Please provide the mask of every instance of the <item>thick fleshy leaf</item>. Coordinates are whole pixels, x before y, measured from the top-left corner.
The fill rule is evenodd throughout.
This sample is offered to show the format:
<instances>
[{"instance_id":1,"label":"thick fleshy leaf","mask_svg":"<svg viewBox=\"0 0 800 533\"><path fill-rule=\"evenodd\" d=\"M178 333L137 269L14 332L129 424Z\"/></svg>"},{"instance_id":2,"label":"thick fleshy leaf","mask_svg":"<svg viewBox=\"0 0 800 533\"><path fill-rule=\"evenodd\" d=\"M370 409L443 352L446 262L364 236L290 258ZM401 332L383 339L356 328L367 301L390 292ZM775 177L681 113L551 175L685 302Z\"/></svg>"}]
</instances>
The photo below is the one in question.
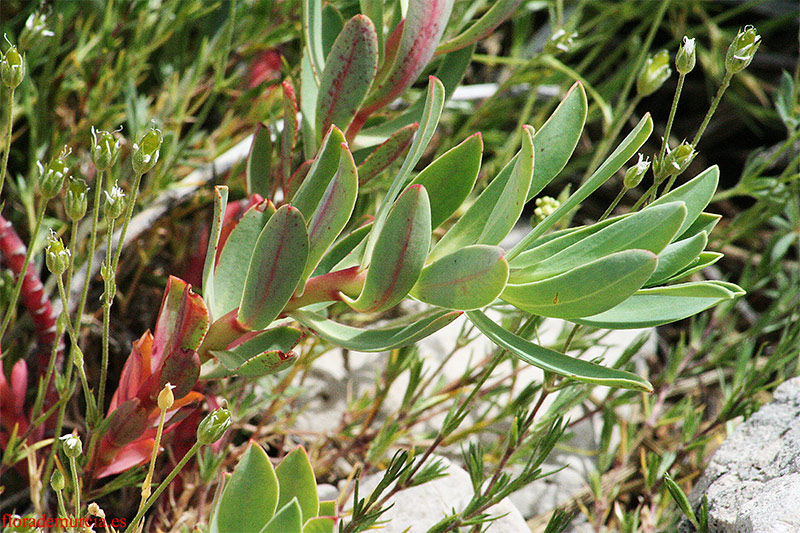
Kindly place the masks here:
<instances>
[{"instance_id":1,"label":"thick fleshy leaf","mask_svg":"<svg viewBox=\"0 0 800 533\"><path fill-rule=\"evenodd\" d=\"M426 303L449 309L466 310L483 307L493 302L505 288L508 277L509 269L502 249L496 246L474 245L465 247L440 259L424 268L419 279L411 292L412 296Z\"/></svg>"},{"instance_id":2,"label":"thick fleshy leaf","mask_svg":"<svg viewBox=\"0 0 800 533\"><path fill-rule=\"evenodd\" d=\"M384 33L383 35L384 15L384 4L383 0L360 0L360 11L371 19L375 27L379 54L379 65L383 59Z\"/></svg>"},{"instance_id":3,"label":"thick fleshy leaf","mask_svg":"<svg viewBox=\"0 0 800 533\"><path fill-rule=\"evenodd\" d=\"M259 532L272 518L276 510L279 494L278 480L267 454L257 443L251 441L225 485L213 511L210 526L210 533L238 533L244 531Z\"/></svg>"},{"instance_id":4,"label":"thick fleshy leaf","mask_svg":"<svg viewBox=\"0 0 800 533\"><path fill-rule=\"evenodd\" d=\"M270 178L272 159L272 142L270 130L263 123L257 123L246 165L246 183L248 194L259 194L264 197L268 197L270 194L271 182Z\"/></svg>"},{"instance_id":5,"label":"thick fleshy leaf","mask_svg":"<svg viewBox=\"0 0 800 533\"><path fill-rule=\"evenodd\" d=\"M351 350L366 352L380 352L390 350L412 344L449 324L459 316L461 312L436 310L412 317L405 317L400 320L395 320L376 328L363 329L345 325L328 319L316 313L308 311L296 311L291 314L298 322L312 331L318 336L330 342Z\"/></svg>"},{"instance_id":6,"label":"thick fleshy leaf","mask_svg":"<svg viewBox=\"0 0 800 533\"><path fill-rule=\"evenodd\" d=\"M220 235L222 227L223 219L227 204L228 192L228 188L224 186L218 186L214 188L214 212L211 229L209 237L204 266L202 282L202 286L204 299L209 309L213 310L216 306L216 298L214 292L214 275Z\"/></svg>"},{"instance_id":7,"label":"thick fleshy leaf","mask_svg":"<svg viewBox=\"0 0 800 533\"><path fill-rule=\"evenodd\" d=\"M522 2L522 0L497 0L491 4L489 9L476 21L468 28L454 38L440 44L436 49L436 54L451 52L462 48L478 41L489 35L498 26L512 15Z\"/></svg>"},{"instance_id":8,"label":"thick fleshy leaf","mask_svg":"<svg viewBox=\"0 0 800 533\"><path fill-rule=\"evenodd\" d=\"M665 281L668 283L676 281L686 277L707 267L712 265L722 258L723 254L715 252L701 252L695 260Z\"/></svg>"},{"instance_id":9,"label":"thick fleshy leaf","mask_svg":"<svg viewBox=\"0 0 800 533\"><path fill-rule=\"evenodd\" d=\"M372 224L367 224L354 230L342 238L329 249L319 262L311 277L322 275L332 271L337 266L362 243L371 230ZM353 259L351 266L357 265L360 261L360 257ZM343 266L340 268L347 268Z\"/></svg>"},{"instance_id":10,"label":"thick fleshy leaf","mask_svg":"<svg viewBox=\"0 0 800 533\"><path fill-rule=\"evenodd\" d=\"M430 217L430 206L426 189L419 185L414 185L405 190L396 201L377 237L363 289L357 299L353 300L345 296L344 301L353 308L361 312L379 312L395 306L406 296L418 279L425 262L430 245L431 232Z\"/></svg>"},{"instance_id":11,"label":"thick fleshy leaf","mask_svg":"<svg viewBox=\"0 0 800 533\"><path fill-rule=\"evenodd\" d=\"M516 285L509 284L502 293L501 299L529 313L550 317L569 319L593 315L614 307L638 290L647 280L655 269L657 263L656 254L645 250L627 250L612 254L553 277L531 283Z\"/></svg>"},{"instance_id":12,"label":"thick fleshy leaf","mask_svg":"<svg viewBox=\"0 0 800 533\"><path fill-rule=\"evenodd\" d=\"M642 249L658 254L671 242L686 217L686 208L682 201L657 206L653 206L617 221L537 263L529 264L521 270L515 271L511 282L517 284L527 283L548 278L619 251L630 249ZM523 252L514 262L515 267L524 263L528 252Z\"/></svg>"},{"instance_id":13,"label":"thick fleshy leaf","mask_svg":"<svg viewBox=\"0 0 800 533\"><path fill-rule=\"evenodd\" d=\"M155 330L152 348L152 368L157 368L163 359L172 353L181 350L196 350L200 345L208 329L209 321L209 315L205 303L201 297L191 291L191 286L179 278L170 276L161 305Z\"/></svg>"},{"instance_id":14,"label":"thick fleshy leaf","mask_svg":"<svg viewBox=\"0 0 800 533\"><path fill-rule=\"evenodd\" d=\"M400 169L394 179L378 210L373 223L373 229L367 241L362 267L366 267L366 261L370 258L378 237L381 233L390 209L394 204L396 198L405 187L410 177L410 173L421 157L436 129L443 108L445 94L443 85L439 80L433 77L429 77L429 84L424 113L420 122L420 128Z\"/></svg>"},{"instance_id":15,"label":"thick fleshy leaf","mask_svg":"<svg viewBox=\"0 0 800 533\"><path fill-rule=\"evenodd\" d=\"M630 158L634 156L651 134L653 125L650 115L646 114L637 125L598 169L564 202L549 215L535 226L531 232L509 251L507 258L510 262L524 250L528 248L560 219L575 208L619 170Z\"/></svg>"},{"instance_id":16,"label":"thick fleshy leaf","mask_svg":"<svg viewBox=\"0 0 800 533\"><path fill-rule=\"evenodd\" d=\"M563 169L574 151L583 130L587 113L587 98L581 82L576 82L568 92L560 104L533 137L533 143L535 151L535 164L530 188L527 196L528 200L540 193Z\"/></svg>"},{"instance_id":17,"label":"thick fleshy leaf","mask_svg":"<svg viewBox=\"0 0 800 533\"><path fill-rule=\"evenodd\" d=\"M409 0L401 38L392 65L383 78L379 80L372 93L368 96L360 113L369 114L392 101L414 82L428 64L440 40L450 16L453 0Z\"/></svg>"},{"instance_id":18,"label":"thick fleshy leaf","mask_svg":"<svg viewBox=\"0 0 800 533\"><path fill-rule=\"evenodd\" d=\"M297 139L298 125L298 119L297 115L298 109L295 91L290 79L288 79L282 82L283 107L283 118L284 122L281 134L280 154L281 160L281 177L284 190L288 190L288 186L292 173L292 158Z\"/></svg>"},{"instance_id":19,"label":"thick fleshy leaf","mask_svg":"<svg viewBox=\"0 0 800 533\"><path fill-rule=\"evenodd\" d=\"M259 533L302 533L303 516L301 507L295 497L290 502L278 509L274 516L270 521Z\"/></svg>"},{"instance_id":20,"label":"thick fleshy leaf","mask_svg":"<svg viewBox=\"0 0 800 533\"><path fill-rule=\"evenodd\" d=\"M302 533L334 533L334 529L336 524L336 519L325 516L316 517L306 521L303 527Z\"/></svg>"},{"instance_id":21,"label":"thick fleshy leaf","mask_svg":"<svg viewBox=\"0 0 800 533\"><path fill-rule=\"evenodd\" d=\"M307 160L300 164L289 179L289 183L285 186L284 193L284 198L293 198L305 180L313 163L313 160Z\"/></svg>"},{"instance_id":22,"label":"thick fleshy leaf","mask_svg":"<svg viewBox=\"0 0 800 533\"><path fill-rule=\"evenodd\" d=\"M171 353L163 360L158 377L159 391L168 383L174 387L173 392L174 399L178 400L187 395L196 384L200 374L200 360L198 355L194 350L182 349Z\"/></svg>"},{"instance_id":23,"label":"thick fleshy leaf","mask_svg":"<svg viewBox=\"0 0 800 533\"><path fill-rule=\"evenodd\" d=\"M305 450L302 446L298 446L283 458L281 462L275 469L277 477L279 481L280 489L278 508L282 508L294 498L296 498L301 509L303 517L317 517L319 509L319 504L316 481L311 463Z\"/></svg>"},{"instance_id":24,"label":"thick fleshy leaf","mask_svg":"<svg viewBox=\"0 0 800 533\"><path fill-rule=\"evenodd\" d=\"M326 500L320 502L319 512L319 516L324 517L334 517L336 514L336 510L337 504L336 500Z\"/></svg>"},{"instance_id":25,"label":"thick fleshy leaf","mask_svg":"<svg viewBox=\"0 0 800 533\"><path fill-rule=\"evenodd\" d=\"M396 160L404 154L409 147L418 128L419 124L417 122L404 126L394 133L390 137L371 152L370 154L358 167L359 186L365 185L391 165Z\"/></svg>"},{"instance_id":26,"label":"thick fleshy leaf","mask_svg":"<svg viewBox=\"0 0 800 533\"><path fill-rule=\"evenodd\" d=\"M653 286L658 284L664 282L696 260L707 244L706 232L702 231L692 237L672 243L662 250L658 255L658 264L656 269L648 281L645 286Z\"/></svg>"},{"instance_id":27,"label":"thick fleshy leaf","mask_svg":"<svg viewBox=\"0 0 800 533\"><path fill-rule=\"evenodd\" d=\"M675 239L676 241L686 239L695 235L701 232L705 232L708 236L722 217L721 215L704 212L702 212L697 218L680 236Z\"/></svg>"},{"instance_id":28,"label":"thick fleshy leaf","mask_svg":"<svg viewBox=\"0 0 800 533\"><path fill-rule=\"evenodd\" d=\"M534 265L563 250L579 241L588 237L626 217L630 216L634 213L629 213L609 218L593 224L563 229L544 235L531 244L530 248L519 255L511 262L512 272L519 269Z\"/></svg>"},{"instance_id":29,"label":"thick fleshy leaf","mask_svg":"<svg viewBox=\"0 0 800 533\"><path fill-rule=\"evenodd\" d=\"M649 205L653 206L662 205L670 202L681 201L685 203L687 208L687 215L678 233L679 235L688 229L695 221L703 210L708 204L716 191L719 178L719 169L716 165L710 167L688 182L656 200Z\"/></svg>"},{"instance_id":30,"label":"thick fleshy leaf","mask_svg":"<svg viewBox=\"0 0 800 533\"><path fill-rule=\"evenodd\" d=\"M303 334L299 329L283 326L243 336L237 343L231 345L225 350L215 350L210 352L223 365L203 375L203 379L213 379L238 374L242 371L255 370L257 366L264 370L260 375L278 371L295 362L290 356L292 348L302 339ZM260 358L257 363L254 358ZM249 366L242 370L244 365Z\"/></svg>"},{"instance_id":31,"label":"thick fleshy leaf","mask_svg":"<svg viewBox=\"0 0 800 533\"><path fill-rule=\"evenodd\" d=\"M308 277L315 268L322 257L339 235L349 220L355 204L358 192L358 180L356 168L353 158L345 143L342 142L338 170L329 183L323 195L308 224L309 251L305 268L300 280L301 288Z\"/></svg>"},{"instance_id":32,"label":"thick fleshy leaf","mask_svg":"<svg viewBox=\"0 0 800 533\"><path fill-rule=\"evenodd\" d=\"M94 474L97 479L124 472L136 466L147 463L150 460L155 443L154 439L142 439L131 442L122 448L114 457L113 461L107 465L98 469Z\"/></svg>"},{"instance_id":33,"label":"thick fleshy leaf","mask_svg":"<svg viewBox=\"0 0 800 533\"><path fill-rule=\"evenodd\" d=\"M706 281L702 282L692 282L663 287L642 289L625 301L613 308L601 313L574 321L578 323L601 328L626 329L658 326L689 317L725 301L743 295L744 291L736 285L719 281Z\"/></svg>"},{"instance_id":34,"label":"thick fleshy leaf","mask_svg":"<svg viewBox=\"0 0 800 533\"><path fill-rule=\"evenodd\" d=\"M238 320L245 326L251 329L264 329L277 317L296 289L305 266L309 244L303 217L299 210L291 206L284 205L272 216L255 243L253 255L248 271L241 303L238 314Z\"/></svg>"},{"instance_id":35,"label":"thick fleshy leaf","mask_svg":"<svg viewBox=\"0 0 800 533\"><path fill-rule=\"evenodd\" d=\"M465 246L476 244L497 245L513 227L523 209L532 176L534 161L532 135L532 128L525 126L523 130L523 139L521 151L501 171L466 212L448 231L445 235L434 247L428 259L434 261L452 253Z\"/></svg>"},{"instance_id":36,"label":"thick fleshy leaf","mask_svg":"<svg viewBox=\"0 0 800 533\"><path fill-rule=\"evenodd\" d=\"M211 310L214 317L220 317L236 308L240 305L248 270L254 250L253 244L257 239L276 210L270 201L265 200L247 210L230 233L223 247L214 275L214 306Z\"/></svg>"},{"instance_id":37,"label":"thick fleshy leaf","mask_svg":"<svg viewBox=\"0 0 800 533\"><path fill-rule=\"evenodd\" d=\"M319 83L319 79L324 68L324 62L325 58L322 41L323 41L322 19L322 0L303 0L303 28L305 44L304 49L308 56L310 70L313 75L312 79L317 86Z\"/></svg>"},{"instance_id":38,"label":"thick fleshy leaf","mask_svg":"<svg viewBox=\"0 0 800 533\"><path fill-rule=\"evenodd\" d=\"M318 80L311 61L311 55L308 48L304 46L300 67L300 109L302 113L303 119L299 124L302 129L303 141L302 145L303 151L303 157L308 160L313 158L319 146L316 137L316 132L314 131L316 107L316 104L319 92ZM287 195L285 196L291 199L291 196Z\"/></svg>"},{"instance_id":39,"label":"thick fleshy leaf","mask_svg":"<svg viewBox=\"0 0 800 533\"><path fill-rule=\"evenodd\" d=\"M435 229L456 211L467 197L472 189L479 174L483 149L482 135L477 133L472 135L455 147L449 150L426 167L411 183L424 186L428 192L431 204L431 226Z\"/></svg>"},{"instance_id":40,"label":"thick fleshy leaf","mask_svg":"<svg viewBox=\"0 0 800 533\"><path fill-rule=\"evenodd\" d=\"M345 143L344 135L337 127L332 126L323 139L321 146L302 184L290 203L299 210L306 219L310 219L319 205L328 185L338 170L342 144Z\"/></svg>"},{"instance_id":41,"label":"thick fleshy leaf","mask_svg":"<svg viewBox=\"0 0 800 533\"><path fill-rule=\"evenodd\" d=\"M327 58L324 71L321 77L316 115L316 128L320 137L332 124L344 130L351 122L368 91L377 70L378 53L375 27L370 19L363 15L356 15L347 22L335 41Z\"/></svg>"},{"instance_id":42,"label":"thick fleshy leaf","mask_svg":"<svg viewBox=\"0 0 800 533\"><path fill-rule=\"evenodd\" d=\"M335 41L345 25L344 17L336 6L326 2L323 6L322 11L322 44L324 57L326 58L326 69L329 55Z\"/></svg>"},{"instance_id":43,"label":"thick fleshy leaf","mask_svg":"<svg viewBox=\"0 0 800 533\"><path fill-rule=\"evenodd\" d=\"M420 97L402 113L384 122L365 128L359 134L357 139L359 146L372 146L380 143L399 129L410 124L420 121L424 114L426 101L426 97ZM433 75L440 80L445 90L445 101L450 98L460 83L471 61L474 49L474 45L457 51L446 54Z\"/></svg>"},{"instance_id":44,"label":"thick fleshy leaf","mask_svg":"<svg viewBox=\"0 0 800 533\"><path fill-rule=\"evenodd\" d=\"M467 316L476 327L496 344L504 348L523 361L527 363L558 375L592 384L650 392L654 389L648 381L632 373L607 367L579 359L574 358L553 350L545 348L522 338L506 330L494 322L481 312L477 311L467 311Z\"/></svg>"}]
</instances>

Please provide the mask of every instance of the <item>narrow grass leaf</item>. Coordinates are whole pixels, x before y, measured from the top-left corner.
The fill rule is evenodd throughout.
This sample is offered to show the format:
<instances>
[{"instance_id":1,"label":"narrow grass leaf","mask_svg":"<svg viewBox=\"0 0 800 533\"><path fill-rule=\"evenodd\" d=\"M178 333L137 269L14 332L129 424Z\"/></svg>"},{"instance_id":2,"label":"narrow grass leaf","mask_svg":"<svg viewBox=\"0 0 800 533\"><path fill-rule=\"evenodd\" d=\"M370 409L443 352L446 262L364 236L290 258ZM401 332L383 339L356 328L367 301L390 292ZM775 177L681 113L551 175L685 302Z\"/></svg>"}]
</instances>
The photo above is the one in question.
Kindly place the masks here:
<instances>
[{"instance_id":1,"label":"narrow grass leaf","mask_svg":"<svg viewBox=\"0 0 800 533\"><path fill-rule=\"evenodd\" d=\"M467 316L474 325L497 345L507 350L513 355L525 362L549 372L565 377L592 384L650 392L654 389L648 381L632 373L607 367L579 359L573 358L559 352L540 346L522 338L506 330L491 320L482 311L467 311Z\"/></svg>"}]
</instances>

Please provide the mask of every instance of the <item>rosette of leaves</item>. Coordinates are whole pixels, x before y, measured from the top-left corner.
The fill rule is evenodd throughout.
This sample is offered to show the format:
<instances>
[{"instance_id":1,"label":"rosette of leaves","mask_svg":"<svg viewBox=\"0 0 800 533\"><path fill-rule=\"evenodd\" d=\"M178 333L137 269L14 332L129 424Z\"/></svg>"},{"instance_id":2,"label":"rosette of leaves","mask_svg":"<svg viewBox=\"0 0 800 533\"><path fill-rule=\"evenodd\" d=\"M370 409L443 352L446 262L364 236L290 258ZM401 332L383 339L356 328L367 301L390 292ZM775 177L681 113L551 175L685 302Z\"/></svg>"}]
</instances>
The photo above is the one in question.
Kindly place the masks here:
<instances>
[{"instance_id":1,"label":"rosette of leaves","mask_svg":"<svg viewBox=\"0 0 800 533\"><path fill-rule=\"evenodd\" d=\"M274 469L264 449L252 441L231 474L225 474L222 486L215 499L211 513L209 533L236 533L244 531L263 533L332 533L336 524L334 501L319 501L314 473L307 454L303 447L298 447L284 457L280 464Z\"/></svg>"},{"instance_id":2,"label":"rosette of leaves","mask_svg":"<svg viewBox=\"0 0 800 533\"><path fill-rule=\"evenodd\" d=\"M718 169L714 166L640 211L604 220L592 225L547 233L555 224L615 174L636 154L652 132L652 120L646 115L591 177L507 253L498 246L516 223L524 206L561 172L571 156L584 127L588 102L581 84L576 84L538 132L523 126L521 148L480 194L471 195L480 169L482 142L479 134L471 136L414 175L413 170L432 136L444 106L445 88L437 78L431 77L419 126L408 147L399 149L396 159L402 162L369 223L352 221L362 169L385 144L375 149L358 167L343 131L331 124L297 186L283 190L284 196L261 202L246 212L220 248L219 225L225 206L225 189L218 189L215 224L209 244L203 287L213 323L200 351L221 363L211 375L252 375L279 367L289 349L303 336L293 321L319 337L355 351L382 351L413 343L453 321L462 311L489 338L523 360L558 375L595 384L650 390L650 383L634 374L575 359L523 339L490 320L483 310L489 306L507 303L525 312L599 327L628 328L657 325L685 318L742 293L738 286L720 281L679 281L719 259L719 254L703 251L718 216L703 212L717 187ZM390 309L408 297L429 305L421 315L391 320L376 328L358 328L333 320L326 310L334 302L343 302L356 312L370 315ZM267 150L258 150L260 139L256 134L247 172L266 167ZM447 222L459 208L464 212L455 222Z\"/></svg>"}]
</instances>

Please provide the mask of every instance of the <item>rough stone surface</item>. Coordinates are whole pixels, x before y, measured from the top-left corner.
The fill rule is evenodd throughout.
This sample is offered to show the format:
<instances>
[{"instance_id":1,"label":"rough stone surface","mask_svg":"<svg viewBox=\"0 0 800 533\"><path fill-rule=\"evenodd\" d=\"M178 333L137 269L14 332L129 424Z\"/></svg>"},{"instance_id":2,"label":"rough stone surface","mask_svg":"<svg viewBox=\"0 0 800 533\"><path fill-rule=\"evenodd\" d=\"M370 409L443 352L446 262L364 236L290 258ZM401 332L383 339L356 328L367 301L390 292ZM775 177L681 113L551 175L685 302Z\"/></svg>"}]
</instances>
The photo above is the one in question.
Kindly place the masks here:
<instances>
[{"instance_id":1,"label":"rough stone surface","mask_svg":"<svg viewBox=\"0 0 800 533\"><path fill-rule=\"evenodd\" d=\"M705 493L709 503L709 532L766 533L800 532L800 378L794 378L776 388L773 400L736 428L715 454L706 470L689 496L696 510ZM684 520L679 529L683 532L694 531L690 524Z\"/></svg>"},{"instance_id":2,"label":"rough stone surface","mask_svg":"<svg viewBox=\"0 0 800 533\"><path fill-rule=\"evenodd\" d=\"M389 504L394 504L383 516L385 523L374 531L382 533L423 533L450 513L453 508L457 511L463 510L474 494L468 473L444 457L438 457L447 467L447 476L399 492L389 500ZM522 515L509 500L505 499L487 511L491 516L500 517L484 530L489 533L522 533L530 531ZM359 490L361 495L367 495L378 483L382 477L382 472L364 478Z\"/></svg>"}]
</instances>

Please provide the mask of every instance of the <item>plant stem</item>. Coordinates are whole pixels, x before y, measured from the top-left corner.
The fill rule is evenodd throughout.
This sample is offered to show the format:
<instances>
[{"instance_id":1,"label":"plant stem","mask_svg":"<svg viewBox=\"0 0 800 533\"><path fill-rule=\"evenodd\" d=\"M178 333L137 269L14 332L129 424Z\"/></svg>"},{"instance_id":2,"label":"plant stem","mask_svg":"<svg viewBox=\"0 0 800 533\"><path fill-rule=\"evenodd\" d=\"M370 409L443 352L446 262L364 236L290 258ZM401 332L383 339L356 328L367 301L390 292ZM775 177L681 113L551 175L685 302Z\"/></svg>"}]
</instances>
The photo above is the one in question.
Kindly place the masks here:
<instances>
[{"instance_id":1,"label":"plant stem","mask_svg":"<svg viewBox=\"0 0 800 533\"><path fill-rule=\"evenodd\" d=\"M58 289L62 302L62 313L66 320L67 328L72 344L70 348L70 363L77 367L79 376L81 380L87 404L87 418L94 420L96 410L91 408L90 397L91 393L85 372L83 355L78 344L77 334L71 323L69 322L67 313L68 301L62 276L60 274L57 278ZM75 354L80 354L80 361L75 360Z\"/></svg>"},{"instance_id":2,"label":"plant stem","mask_svg":"<svg viewBox=\"0 0 800 533\"><path fill-rule=\"evenodd\" d=\"M675 115L685 79L685 74L679 73L678 81L670 112L666 126L664 135L662 139L662 145L659 154L659 160L663 160L669 143L669 138L674 120Z\"/></svg>"},{"instance_id":3,"label":"plant stem","mask_svg":"<svg viewBox=\"0 0 800 533\"><path fill-rule=\"evenodd\" d=\"M3 156L2 168L0 166L0 196L2 196L2 192L7 171L7 165L9 157L13 124L13 107L14 89L9 89L9 93L8 97L7 106L6 140L6 144Z\"/></svg>"},{"instance_id":4,"label":"plant stem","mask_svg":"<svg viewBox=\"0 0 800 533\"><path fill-rule=\"evenodd\" d=\"M58 502L59 512L65 517L63 518L68 518L69 516L66 510L63 494L61 490L57 491L56 492Z\"/></svg>"},{"instance_id":5,"label":"plant stem","mask_svg":"<svg viewBox=\"0 0 800 533\"><path fill-rule=\"evenodd\" d=\"M69 459L71 472L72 476L74 495L75 518L78 519L80 516L80 492L78 480L77 469L77 462L75 457L70 457Z\"/></svg>"},{"instance_id":6,"label":"plant stem","mask_svg":"<svg viewBox=\"0 0 800 533\"><path fill-rule=\"evenodd\" d=\"M150 462L148 472L142 486L140 503L139 508L139 513L143 509L147 499L151 493L151 487L155 465L162 435L165 420L166 410L161 410L160 417ZM141 531L141 526L137 530Z\"/></svg>"},{"instance_id":7,"label":"plant stem","mask_svg":"<svg viewBox=\"0 0 800 533\"><path fill-rule=\"evenodd\" d=\"M106 385L109 354L110 322L110 309L114 298L109 298L107 290L104 290L103 299L103 315L102 346L100 372L100 379L98 389L98 399L97 403L99 411L102 413L104 409L104 400ZM108 222L108 230L107 235L108 241L106 251L106 265L108 265L110 270L112 251L111 253L112 240L114 228L114 220ZM113 280L104 282L107 289L107 284L115 282Z\"/></svg>"},{"instance_id":8,"label":"plant stem","mask_svg":"<svg viewBox=\"0 0 800 533\"><path fill-rule=\"evenodd\" d=\"M711 118L715 112L722 98L724 93L728 87L732 78L733 74L727 71L720 86L717 91L709 109L705 117L692 142L692 146L696 147L700 140Z\"/></svg>"},{"instance_id":9,"label":"plant stem","mask_svg":"<svg viewBox=\"0 0 800 533\"><path fill-rule=\"evenodd\" d=\"M200 442L196 442L161 483L154 493L149 497L145 504L137 513L124 533L132 533L136 524L140 521L145 513L152 505L166 488L182 469L185 465L197 452L201 446Z\"/></svg>"},{"instance_id":10,"label":"plant stem","mask_svg":"<svg viewBox=\"0 0 800 533\"><path fill-rule=\"evenodd\" d=\"M621 200L625 195L629 189L623 186L622 188L616 197L598 220L599 222L605 219L610 215Z\"/></svg>"},{"instance_id":11,"label":"plant stem","mask_svg":"<svg viewBox=\"0 0 800 533\"><path fill-rule=\"evenodd\" d=\"M101 196L101 192L103 185L103 179L104 175L103 171L98 171L95 186L95 192L92 219L92 226L89 246L87 250L87 266L86 275L75 319L75 329L80 329L80 325L88 294L88 290L91 277L94 252L96 244L97 230Z\"/></svg>"},{"instance_id":12,"label":"plant stem","mask_svg":"<svg viewBox=\"0 0 800 533\"><path fill-rule=\"evenodd\" d=\"M32 232L30 245L28 246L21 270L14 288L14 291L8 305L0 330L0 341L5 333L17 304L25 277L33 252L38 235L43 219L46 206L46 201L42 201L39 210L33 233Z\"/></svg>"}]
</instances>

